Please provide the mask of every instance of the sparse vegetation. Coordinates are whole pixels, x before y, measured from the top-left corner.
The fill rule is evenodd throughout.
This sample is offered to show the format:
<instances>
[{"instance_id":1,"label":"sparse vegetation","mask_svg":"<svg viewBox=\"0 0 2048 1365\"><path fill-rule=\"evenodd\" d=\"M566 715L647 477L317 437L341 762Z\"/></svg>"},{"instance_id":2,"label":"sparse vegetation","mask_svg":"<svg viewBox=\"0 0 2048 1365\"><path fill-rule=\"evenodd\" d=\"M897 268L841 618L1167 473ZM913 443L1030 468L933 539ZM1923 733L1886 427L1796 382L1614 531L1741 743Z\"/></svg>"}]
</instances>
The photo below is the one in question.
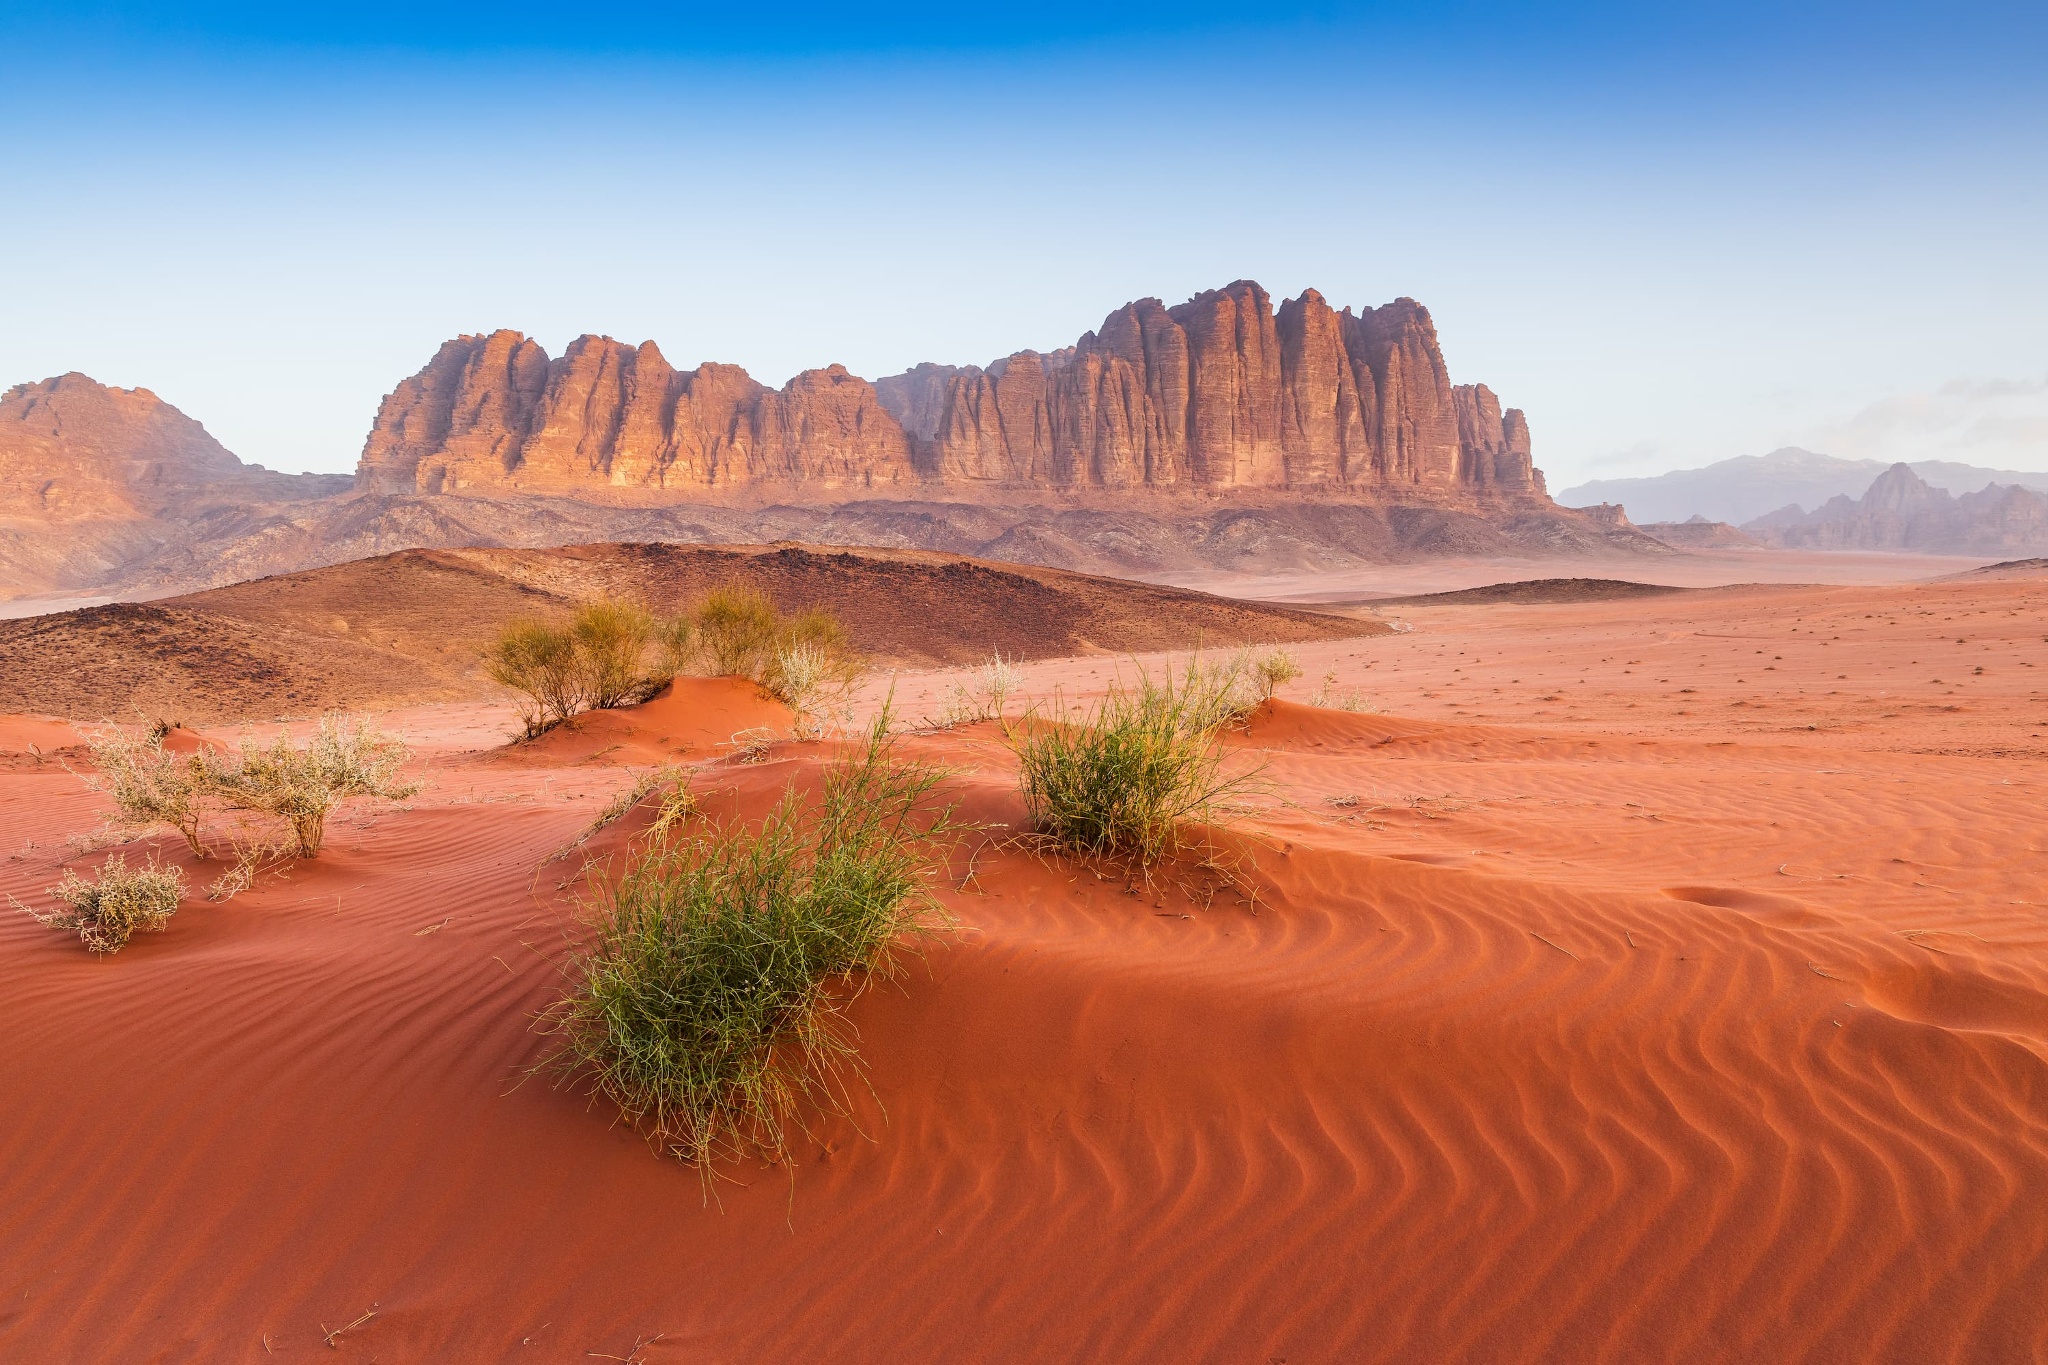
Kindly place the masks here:
<instances>
[{"instance_id":1,"label":"sparse vegetation","mask_svg":"<svg viewBox=\"0 0 2048 1365\"><path fill-rule=\"evenodd\" d=\"M655 643L657 650L657 666L650 680L658 685L665 685L687 670L692 659L696 643L694 622L687 613L678 613L672 616L658 619L655 624Z\"/></svg>"},{"instance_id":2,"label":"sparse vegetation","mask_svg":"<svg viewBox=\"0 0 2048 1365\"><path fill-rule=\"evenodd\" d=\"M698 647L712 674L748 678L791 707L795 715L793 731L797 739L820 739L846 713L854 689L866 668L841 622L829 612L813 608L789 617L782 616L765 593L740 585L727 585L711 591L694 609Z\"/></svg>"},{"instance_id":3,"label":"sparse vegetation","mask_svg":"<svg viewBox=\"0 0 2048 1365\"><path fill-rule=\"evenodd\" d=\"M1358 713L1375 713L1378 708L1356 690L1338 691L1338 674L1333 671L1325 674L1320 686L1309 698L1307 704L1314 707L1341 710Z\"/></svg>"},{"instance_id":4,"label":"sparse vegetation","mask_svg":"<svg viewBox=\"0 0 2048 1365\"><path fill-rule=\"evenodd\" d=\"M609 709L647 699L687 667L694 634L693 623L685 614L661 619L631 599L607 596L581 605L565 625L524 617L505 626L484 657L487 675L521 695L520 715L525 736L531 739L588 708Z\"/></svg>"},{"instance_id":5,"label":"sparse vegetation","mask_svg":"<svg viewBox=\"0 0 2048 1365\"><path fill-rule=\"evenodd\" d=\"M1302 676L1303 670L1294 655L1285 649L1275 648L1250 657L1248 668L1250 679L1256 687L1261 701L1271 700L1279 687Z\"/></svg>"},{"instance_id":6,"label":"sparse vegetation","mask_svg":"<svg viewBox=\"0 0 2048 1365\"><path fill-rule=\"evenodd\" d=\"M777 642L778 615L772 601L758 589L732 584L713 589L698 603L694 613L699 647L714 675L747 677L760 682Z\"/></svg>"},{"instance_id":7,"label":"sparse vegetation","mask_svg":"<svg viewBox=\"0 0 2048 1365\"><path fill-rule=\"evenodd\" d=\"M96 954L112 954L124 947L135 932L163 932L184 894L184 872L174 865L161 864L153 857L139 868L129 869L122 853L115 853L105 861L91 880L72 871L48 891L64 908L50 912L26 911L44 925L77 934L87 949Z\"/></svg>"},{"instance_id":8,"label":"sparse vegetation","mask_svg":"<svg viewBox=\"0 0 2048 1365\"><path fill-rule=\"evenodd\" d=\"M525 617L506 626L484 657L491 678L519 694L524 737L534 738L588 708L611 708L647 699L700 659L712 675L746 677L795 710L798 738L819 738L842 713L865 668L841 621L817 608L784 618L764 593L738 584L712 589L692 610L658 618L638 603L610 596L584 604L566 625Z\"/></svg>"},{"instance_id":9,"label":"sparse vegetation","mask_svg":"<svg viewBox=\"0 0 2048 1365\"><path fill-rule=\"evenodd\" d=\"M567 629L532 617L507 624L486 656L486 670L492 680L521 694L520 715L527 738L535 737L580 711L584 703L584 687L573 634Z\"/></svg>"},{"instance_id":10,"label":"sparse vegetation","mask_svg":"<svg viewBox=\"0 0 2048 1365\"><path fill-rule=\"evenodd\" d=\"M942 728L1003 718L1010 699L1022 688L1022 674L996 650L988 663L982 665L964 681L956 683L938 724Z\"/></svg>"},{"instance_id":11,"label":"sparse vegetation","mask_svg":"<svg viewBox=\"0 0 2048 1365\"><path fill-rule=\"evenodd\" d=\"M1116 683L1082 721L1029 718L1008 732L1019 761L1023 792L1034 826L1057 847L1088 855L1129 858L1147 867L1182 850L1189 825L1218 822L1230 800L1255 786L1256 769L1230 769L1217 732L1244 708L1244 673L1238 666L1212 667L1195 658L1176 677L1170 670L1157 679L1141 671L1134 686Z\"/></svg>"},{"instance_id":12,"label":"sparse vegetation","mask_svg":"<svg viewBox=\"0 0 2048 1365\"><path fill-rule=\"evenodd\" d=\"M401 741L381 733L367 721L332 714L322 719L305 747L296 747L284 732L267 748L245 738L237 761L211 764L207 783L229 806L266 813L284 823L293 853L306 859L318 854L331 811L350 800L367 797L400 800L418 791L418 784L398 781L397 774L409 755Z\"/></svg>"},{"instance_id":13,"label":"sparse vegetation","mask_svg":"<svg viewBox=\"0 0 2048 1365\"><path fill-rule=\"evenodd\" d=\"M120 822L139 831L161 825L176 831L198 859L210 856L203 839L202 823L207 811L210 769L202 754L176 754L163 747L168 728L152 728L142 737L110 729L89 737L89 749L96 772L83 776L88 785L112 796Z\"/></svg>"},{"instance_id":14,"label":"sparse vegetation","mask_svg":"<svg viewBox=\"0 0 2048 1365\"><path fill-rule=\"evenodd\" d=\"M570 626L583 699L588 706L600 709L616 708L633 695L647 680L643 668L644 657L657 629L652 613L636 602L609 596L585 604L578 609Z\"/></svg>"},{"instance_id":15,"label":"sparse vegetation","mask_svg":"<svg viewBox=\"0 0 2048 1365\"><path fill-rule=\"evenodd\" d=\"M784 1160L809 1108L843 1110L861 1066L842 1012L871 981L891 975L902 949L948 923L930 888L928 875L952 826L935 802L936 770L898 758L883 715L853 755L831 769L814 801L791 790L760 825L670 826L642 850L599 896L589 941L571 964L572 990L548 1016L561 1041L553 1063L565 1074L582 1077L663 1148L708 1174L719 1159L750 1154Z\"/></svg>"}]
</instances>

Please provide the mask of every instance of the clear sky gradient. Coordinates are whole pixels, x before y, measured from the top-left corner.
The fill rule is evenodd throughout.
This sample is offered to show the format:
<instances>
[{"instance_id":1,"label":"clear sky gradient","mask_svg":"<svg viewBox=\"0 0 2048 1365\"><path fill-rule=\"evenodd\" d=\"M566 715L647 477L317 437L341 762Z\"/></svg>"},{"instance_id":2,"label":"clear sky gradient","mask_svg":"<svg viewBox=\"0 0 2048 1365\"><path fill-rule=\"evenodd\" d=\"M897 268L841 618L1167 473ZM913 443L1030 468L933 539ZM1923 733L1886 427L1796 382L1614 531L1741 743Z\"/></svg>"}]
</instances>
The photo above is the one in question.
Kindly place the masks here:
<instances>
[{"instance_id":1,"label":"clear sky gradient","mask_svg":"<svg viewBox=\"0 0 2048 1365\"><path fill-rule=\"evenodd\" d=\"M1313 284L1341 306L1414 296L1432 308L1455 379L1484 381L1528 414L1552 487L1803 444L1837 454L2048 468L2048 7L2029 5L995 5L710 7L534 4L56 5L17 2L0 11L0 128L10 152L0 215L0 386L74 369L174 401L245 458L288 469L351 469L380 397L457 332L517 327L556 353L581 331L659 342L673 363L732 360L770 384L834 360L873 378L924 360L971 362L1068 343L1131 297L1180 298L1246 276L1284 297Z\"/></svg>"}]
</instances>

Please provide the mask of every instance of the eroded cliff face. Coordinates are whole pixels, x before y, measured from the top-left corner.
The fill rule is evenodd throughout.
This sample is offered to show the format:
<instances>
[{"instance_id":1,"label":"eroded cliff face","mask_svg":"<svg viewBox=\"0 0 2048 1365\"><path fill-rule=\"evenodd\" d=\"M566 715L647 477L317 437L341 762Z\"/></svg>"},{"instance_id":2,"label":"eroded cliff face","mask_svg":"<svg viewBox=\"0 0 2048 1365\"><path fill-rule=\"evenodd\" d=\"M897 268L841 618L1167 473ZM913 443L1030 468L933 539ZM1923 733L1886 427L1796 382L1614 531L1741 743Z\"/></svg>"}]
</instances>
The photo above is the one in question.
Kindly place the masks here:
<instances>
[{"instance_id":1,"label":"eroded cliff face","mask_svg":"<svg viewBox=\"0 0 2048 1365\"><path fill-rule=\"evenodd\" d=\"M762 482L844 492L916 482L902 428L881 406L873 386L836 366L801 373L780 391L766 388L735 366L708 363L686 373L673 368L652 341L633 348L608 338L583 336L552 361L533 340L502 330L446 342L426 368L400 385L382 404L358 469L366 484L382 492L515 491L560 494L599 489L736 490Z\"/></svg>"},{"instance_id":2,"label":"eroded cliff face","mask_svg":"<svg viewBox=\"0 0 2048 1365\"><path fill-rule=\"evenodd\" d=\"M1020 352L986 367L928 365L870 384L837 366L805 372L777 391L724 364L677 372L656 348L585 335L555 360L514 331L456 338L384 401L360 461L361 482L380 492L512 491L698 496L756 490L785 496L933 496L956 490L1303 490L1384 500L1443 500L1480 492L1543 499L1525 420L1482 386L1452 387L1427 310L1406 298L1360 314L1335 310L1313 289L1277 307L1259 285L1242 280L1170 308L1151 298L1124 305L1073 346L1052 353Z\"/></svg>"}]
</instances>

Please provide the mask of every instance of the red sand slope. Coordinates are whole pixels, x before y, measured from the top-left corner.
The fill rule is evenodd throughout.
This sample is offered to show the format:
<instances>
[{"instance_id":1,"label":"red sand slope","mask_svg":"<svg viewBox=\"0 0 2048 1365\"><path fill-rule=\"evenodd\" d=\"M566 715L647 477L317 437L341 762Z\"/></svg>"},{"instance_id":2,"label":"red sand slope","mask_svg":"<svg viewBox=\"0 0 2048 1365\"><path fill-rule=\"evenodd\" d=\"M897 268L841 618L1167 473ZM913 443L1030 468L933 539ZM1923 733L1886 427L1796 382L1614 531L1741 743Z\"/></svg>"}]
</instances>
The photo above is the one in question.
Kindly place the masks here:
<instances>
[{"instance_id":1,"label":"red sand slope","mask_svg":"<svg viewBox=\"0 0 2048 1365\"><path fill-rule=\"evenodd\" d=\"M855 1009L878 1100L853 1123L825 1123L798 1174L748 1170L707 1210L696 1180L568 1093L518 1077L544 1050L527 1022L555 988L573 863L548 860L629 777L609 762L436 759L414 808L346 820L321 858L222 907L189 902L169 929L101 962L21 916L0 922L0 1068L11 1119L0 1131L0 1359L214 1361L327 1358L323 1332L376 1312L334 1348L360 1361L1106 1360L1592 1362L2006 1362L2048 1359L2048 965L2039 759L1815 748L1763 733L1732 742L1305 711L1281 704L1237 748L1268 762L1257 914L1221 899L1205 909L1023 854L985 851L951 904L970 928ZM61 770L0 772L0 888L26 896L55 878L64 835L90 826L98 801ZM1015 818L1007 760L983 726L913 742L956 768L974 815ZM754 810L819 760L809 748L705 776ZM694 713L704 734L749 723L740 696Z\"/></svg>"}]
</instances>

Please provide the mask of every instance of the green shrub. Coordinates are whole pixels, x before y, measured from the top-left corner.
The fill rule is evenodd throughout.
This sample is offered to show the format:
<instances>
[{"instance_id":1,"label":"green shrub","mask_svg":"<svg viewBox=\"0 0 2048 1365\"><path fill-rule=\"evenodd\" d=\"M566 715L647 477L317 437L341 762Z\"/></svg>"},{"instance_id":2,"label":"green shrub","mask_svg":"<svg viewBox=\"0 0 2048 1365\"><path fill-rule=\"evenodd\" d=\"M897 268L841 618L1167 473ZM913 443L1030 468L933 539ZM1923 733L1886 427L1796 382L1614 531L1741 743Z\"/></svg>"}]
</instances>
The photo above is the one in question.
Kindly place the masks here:
<instances>
[{"instance_id":1,"label":"green shrub","mask_svg":"<svg viewBox=\"0 0 2048 1365\"><path fill-rule=\"evenodd\" d=\"M694 655L696 643L694 623L688 613L680 613L660 619L655 623L655 640L658 662L650 681L664 686L688 669Z\"/></svg>"},{"instance_id":2,"label":"green shrub","mask_svg":"<svg viewBox=\"0 0 2048 1365\"><path fill-rule=\"evenodd\" d=\"M779 618L772 601L761 591L735 583L711 590L697 606L694 613L699 646L715 676L742 676L760 682L777 642Z\"/></svg>"},{"instance_id":3,"label":"green shrub","mask_svg":"<svg viewBox=\"0 0 2048 1365\"><path fill-rule=\"evenodd\" d=\"M1027 719L1007 733L1019 761L1022 791L1035 828L1059 847L1087 855L1129 858L1147 867L1182 850L1185 828L1193 823L1216 823L1229 800L1255 786L1256 770L1231 771L1216 733L1243 709L1242 670L1207 666L1192 659L1178 678L1169 670L1157 679L1140 670L1135 687L1116 683L1083 721Z\"/></svg>"},{"instance_id":4,"label":"green shrub","mask_svg":"<svg viewBox=\"0 0 2048 1365\"><path fill-rule=\"evenodd\" d=\"M1261 701L1272 699L1279 687L1302 676L1303 670L1293 654L1283 649L1276 648L1251 657L1248 670L1251 681L1256 687Z\"/></svg>"},{"instance_id":5,"label":"green shrub","mask_svg":"<svg viewBox=\"0 0 2048 1365\"><path fill-rule=\"evenodd\" d=\"M29 911L41 924L78 934L86 948L98 955L118 952L136 932L162 932L166 927L184 893L184 873L177 866L159 864L154 857L142 866L130 871L122 854L116 853L106 860L93 880L70 871L49 893L65 907L51 912Z\"/></svg>"},{"instance_id":6,"label":"green shrub","mask_svg":"<svg viewBox=\"0 0 2048 1365\"><path fill-rule=\"evenodd\" d=\"M749 1154L784 1160L810 1106L842 1112L861 1066L842 1012L872 980L892 974L900 949L948 924L928 881L942 842L950 836L949 811L935 808L936 770L897 758L884 716L852 755L829 770L815 801L790 791L759 826L701 824L646 844L600 895L589 940L571 963L572 990L548 1015L561 1041L552 1063L564 1074L583 1078L664 1149L708 1172L718 1159Z\"/></svg>"},{"instance_id":7,"label":"green shrub","mask_svg":"<svg viewBox=\"0 0 2048 1365\"><path fill-rule=\"evenodd\" d=\"M198 859L210 856L200 829L207 809L206 764L198 755L181 755L168 752L162 743L168 727L138 737L111 729L89 737L89 749L96 772L85 777L87 784L112 796L121 822L141 829L163 824L180 834Z\"/></svg>"},{"instance_id":8,"label":"green shrub","mask_svg":"<svg viewBox=\"0 0 2048 1365\"><path fill-rule=\"evenodd\" d=\"M575 636L570 629L532 618L522 618L505 626L486 656L486 672L495 681L522 694L521 717L527 737L536 736L580 711L585 703L585 679L579 663Z\"/></svg>"},{"instance_id":9,"label":"green shrub","mask_svg":"<svg viewBox=\"0 0 2048 1365\"><path fill-rule=\"evenodd\" d=\"M647 680L643 671L643 659L656 628L651 612L636 602L608 596L580 606L570 626L581 683L581 694L589 706L603 710L617 707L636 693Z\"/></svg>"},{"instance_id":10,"label":"green shrub","mask_svg":"<svg viewBox=\"0 0 2048 1365\"><path fill-rule=\"evenodd\" d=\"M245 738L237 760L214 763L208 777L210 788L235 807L263 812L283 822L296 856L311 858L319 853L327 820L334 809L349 800L366 797L400 800L418 791L418 783L400 783L396 775L409 756L404 745L365 721L332 715L322 718L305 748L296 748L284 732L267 748Z\"/></svg>"}]
</instances>

